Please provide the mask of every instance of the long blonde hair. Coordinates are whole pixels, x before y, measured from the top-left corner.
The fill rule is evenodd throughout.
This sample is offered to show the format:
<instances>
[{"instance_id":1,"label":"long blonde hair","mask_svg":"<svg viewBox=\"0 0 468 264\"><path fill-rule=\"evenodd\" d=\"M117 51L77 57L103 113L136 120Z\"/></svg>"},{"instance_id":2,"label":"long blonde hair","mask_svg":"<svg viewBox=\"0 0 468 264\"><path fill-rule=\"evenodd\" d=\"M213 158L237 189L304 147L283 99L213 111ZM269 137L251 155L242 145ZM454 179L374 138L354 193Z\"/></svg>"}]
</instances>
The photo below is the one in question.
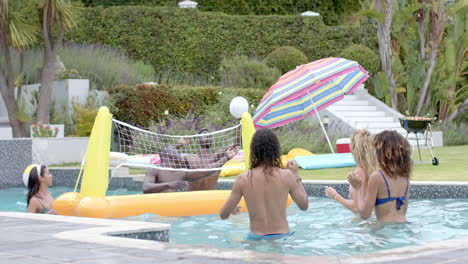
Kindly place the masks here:
<instances>
[{"instance_id":1,"label":"long blonde hair","mask_svg":"<svg viewBox=\"0 0 468 264\"><path fill-rule=\"evenodd\" d=\"M374 144L369 131L367 130L357 130L352 133L351 140L350 148L356 162L358 166L364 169L366 173L366 183L372 173L378 169L377 160L375 154L374 148Z\"/></svg>"}]
</instances>

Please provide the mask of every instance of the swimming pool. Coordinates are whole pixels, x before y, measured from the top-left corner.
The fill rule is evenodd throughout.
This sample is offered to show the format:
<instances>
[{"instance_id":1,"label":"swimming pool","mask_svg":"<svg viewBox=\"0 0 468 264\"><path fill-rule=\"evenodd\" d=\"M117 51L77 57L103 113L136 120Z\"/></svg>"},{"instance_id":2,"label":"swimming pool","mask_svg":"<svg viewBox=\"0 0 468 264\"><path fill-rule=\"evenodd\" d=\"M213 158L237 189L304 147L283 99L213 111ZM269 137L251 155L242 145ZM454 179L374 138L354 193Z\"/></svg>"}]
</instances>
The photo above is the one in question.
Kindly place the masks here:
<instances>
[{"instance_id":1,"label":"swimming pool","mask_svg":"<svg viewBox=\"0 0 468 264\"><path fill-rule=\"evenodd\" d=\"M286 240L276 241L245 241L245 237L249 229L248 215L244 213L224 221L220 220L217 215L212 215L185 217L162 217L154 215L143 215L124 219L153 222L163 222L172 224L170 232L170 243L182 244L205 245L213 247L237 248L286 254L305 255L328 255L338 256L359 254L381 250L423 244L430 242L464 237L468 237L468 199L453 199L411 200L407 216L410 223L406 224L381 224L374 220L360 221L350 212L332 200L324 198L317 198L311 197L308 211L302 212L294 204L288 210L288 218L291 230L297 231L295 235ZM0 210L7 211L24 211L26 207L23 199L27 191L23 188L0 189L0 197L3 201ZM55 187L50 189L55 197L66 191L70 191L70 188ZM108 193L110 195L137 193L124 190L115 190Z\"/></svg>"}]
</instances>

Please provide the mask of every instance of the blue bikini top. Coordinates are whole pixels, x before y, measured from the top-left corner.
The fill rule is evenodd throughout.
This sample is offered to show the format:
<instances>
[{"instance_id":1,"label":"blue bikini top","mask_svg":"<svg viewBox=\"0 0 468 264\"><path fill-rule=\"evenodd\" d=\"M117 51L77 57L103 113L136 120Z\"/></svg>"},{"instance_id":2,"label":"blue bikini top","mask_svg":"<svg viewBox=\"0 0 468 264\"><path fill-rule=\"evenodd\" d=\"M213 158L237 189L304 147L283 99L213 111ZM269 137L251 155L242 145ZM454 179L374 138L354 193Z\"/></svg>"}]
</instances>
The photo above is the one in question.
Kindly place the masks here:
<instances>
[{"instance_id":1,"label":"blue bikini top","mask_svg":"<svg viewBox=\"0 0 468 264\"><path fill-rule=\"evenodd\" d=\"M391 197L391 195L388 183L384 174L380 169L379 172L382 176L385 182L387 188L388 194L388 198L380 198L382 199L377 198L376 201L375 206L381 205L386 203L388 202L395 201L396 199L396 204L397 210L400 210L402 206L403 206L406 199L407 191L408 191L409 181L408 181L406 189L404 196L400 197Z\"/></svg>"}]
</instances>

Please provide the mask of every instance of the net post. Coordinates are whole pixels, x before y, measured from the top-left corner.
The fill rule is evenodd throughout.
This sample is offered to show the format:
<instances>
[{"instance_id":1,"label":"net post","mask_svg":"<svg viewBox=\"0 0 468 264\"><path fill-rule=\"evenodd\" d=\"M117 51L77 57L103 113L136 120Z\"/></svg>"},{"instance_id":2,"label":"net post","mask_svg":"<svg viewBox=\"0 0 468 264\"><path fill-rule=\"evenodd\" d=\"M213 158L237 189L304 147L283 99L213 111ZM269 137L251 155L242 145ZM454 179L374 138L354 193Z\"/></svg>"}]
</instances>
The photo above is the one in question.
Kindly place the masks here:
<instances>
[{"instance_id":1,"label":"net post","mask_svg":"<svg viewBox=\"0 0 468 264\"><path fill-rule=\"evenodd\" d=\"M240 122L242 127L242 145L244 152L245 168L248 169L250 168L250 146L253 135L255 133L255 129L253 121L251 115L247 112L243 113L243 114Z\"/></svg>"},{"instance_id":2,"label":"net post","mask_svg":"<svg viewBox=\"0 0 468 264\"><path fill-rule=\"evenodd\" d=\"M86 162L83 175L81 187L81 192L82 196L105 197L108 186L109 162L110 143L111 139L112 115L107 107L101 107L99 110L95 120L88 144Z\"/></svg>"}]
</instances>

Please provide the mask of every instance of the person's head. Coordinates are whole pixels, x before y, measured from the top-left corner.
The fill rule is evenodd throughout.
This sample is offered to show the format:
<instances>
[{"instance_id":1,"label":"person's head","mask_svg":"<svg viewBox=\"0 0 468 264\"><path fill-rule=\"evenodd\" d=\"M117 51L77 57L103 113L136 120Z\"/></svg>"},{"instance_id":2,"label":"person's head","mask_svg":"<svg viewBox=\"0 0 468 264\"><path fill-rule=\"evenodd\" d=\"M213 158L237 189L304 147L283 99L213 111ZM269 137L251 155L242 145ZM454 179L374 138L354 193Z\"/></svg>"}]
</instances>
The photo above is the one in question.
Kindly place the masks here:
<instances>
[{"instance_id":1,"label":"person's head","mask_svg":"<svg viewBox=\"0 0 468 264\"><path fill-rule=\"evenodd\" d=\"M33 165L28 166L23 177L24 184L28 187L27 203L29 206L30 199L37 194L41 187L46 188L52 186L53 177L46 166L42 165L33 164Z\"/></svg>"},{"instance_id":2,"label":"person's head","mask_svg":"<svg viewBox=\"0 0 468 264\"><path fill-rule=\"evenodd\" d=\"M165 166L175 168L179 168L186 167L186 163L182 156L177 149L172 146L168 146L161 149L159 154L160 154L161 161L163 166Z\"/></svg>"},{"instance_id":3,"label":"person's head","mask_svg":"<svg viewBox=\"0 0 468 264\"><path fill-rule=\"evenodd\" d=\"M393 131L386 130L379 133L375 136L374 141L375 151L378 163L381 169L382 169L391 177L402 177L409 178L411 174L412 169L412 165L411 155L412 149L408 141L401 135L397 132L393 130Z\"/></svg>"},{"instance_id":4,"label":"person's head","mask_svg":"<svg viewBox=\"0 0 468 264\"><path fill-rule=\"evenodd\" d=\"M356 164L362 168L366 171L366 177L368 178L377 168L377 161L375 156L374 145L371 136L370 132L367 130L357 130L353 132L351 137L350 148L355 160Z\"/></svg>"},{"instance_id":5,"label":"person's head","mask_svg":"<svg viewBox=\"0 0 468 264\"><path fill-rule=\"evenodd\" d=\"M270 129L266 128L262 128L254 133L251 143L250 158L251 168L255 168L260 166L264 166L264 168L270 170L274 167L281 168L282 163L281 160L281 150L279 141L277 137Z\"/></svg>"},{"instance_id":6,"label":"person's head","mask_svg":"<svg viewBox=\"0 0 468 264\"><path fill-rule=\"evenodd\" d=\"M213 143L213 139L212 135L209 135L206 133L209 133L209 130L205 128L204 128L198 133L201 134L207 134L207 135L204 135L197 138L198 143L201 148L205 148L207 149L211 148L211 147Z\"/></svg>"}]
</instances>

